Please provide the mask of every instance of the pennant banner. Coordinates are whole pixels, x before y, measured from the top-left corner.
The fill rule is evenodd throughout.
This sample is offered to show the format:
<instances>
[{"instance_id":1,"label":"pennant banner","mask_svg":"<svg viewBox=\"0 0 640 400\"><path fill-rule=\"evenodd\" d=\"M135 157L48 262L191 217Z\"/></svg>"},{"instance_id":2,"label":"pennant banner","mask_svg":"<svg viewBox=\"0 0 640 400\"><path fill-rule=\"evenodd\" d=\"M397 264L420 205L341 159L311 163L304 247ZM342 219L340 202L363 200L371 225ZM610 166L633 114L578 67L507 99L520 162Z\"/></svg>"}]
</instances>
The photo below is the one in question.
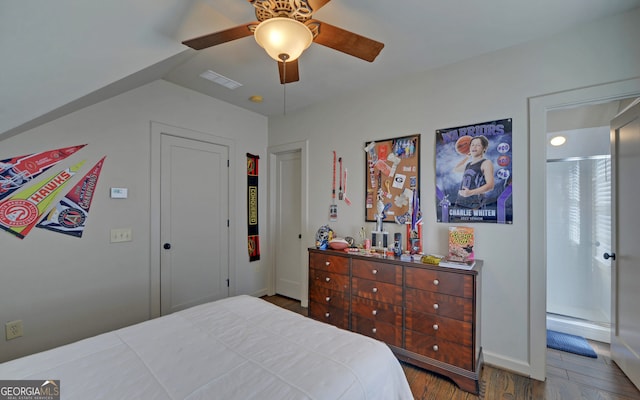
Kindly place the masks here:
<instances>
[{"instance_id":1,"label":"pennant banner","mask_svg":"<svg viewBox=\"0 0 640 400\"><path fill-rule=\"evenodd\" d=\"M18 189L50 168L74 153L83 148L86 144L58 149L2 160L0 160L0 200L10 195Z\"/></svg>"},{"instance_id":2,"label":"pennant banner","mask_svg":"<svg viewBox=\"0 0 640 400\"><path fill-rule=\"evenodd\" d=\"M247 192L248 218L248 250L250 261L255 261L260 259L259 233L258 220L258 164L259 156L247 153L247 164L248 188Z\"/></svg>"},{"instance_id":3,"label":"pennant banner","mask_svg":"<svg viewBox=\"0 0 640 400\"><path fill-rule=\"evenodd\" d=\"M82 237L91 204L103 163L106 157L105 155L64 197L58 203L36 226L37 227L77 237Z\"/></svg>"},{"instance_id":4,"label":"pennant banner","mask_svg":"<svg viewBox=\"0 0 640 400\"><path fill-rule=\"evenodd\" d=\"M39 218L47 209L49 205L63 188L81 167L85 161L83 160L75 165L62 171L46 180L41 186L31 187L15 194L10 198L0 204L0 227L20 238L24 238L36 224Z\"/></svg>"}]
</instances>

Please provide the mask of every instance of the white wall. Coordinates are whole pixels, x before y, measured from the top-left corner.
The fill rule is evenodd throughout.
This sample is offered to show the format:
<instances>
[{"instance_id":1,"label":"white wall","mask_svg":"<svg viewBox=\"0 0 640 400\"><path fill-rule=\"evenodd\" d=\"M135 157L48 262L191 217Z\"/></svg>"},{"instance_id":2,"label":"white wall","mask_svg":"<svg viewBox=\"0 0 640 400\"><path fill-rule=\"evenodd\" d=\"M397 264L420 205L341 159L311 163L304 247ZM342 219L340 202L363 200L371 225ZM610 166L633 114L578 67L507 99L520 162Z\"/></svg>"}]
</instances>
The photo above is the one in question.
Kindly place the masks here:
<instances>
[{"instance_id":1,"label":"white wall","mask_svg":"<svg viewBox=\"0 0 640 400\"><path fill-rule=\"evenodd\" d=\"M557 36L475 58L436 70L413 76L406 76L303 111L269 120L269 145L274 146L301 140L309 140L310 179L308 245L313 246L313 236L318 227L328 222L331 181L331 151L336 149L349 169L349 196L353 203L350 207L339 203L339 221L330 224L339 234L356 236L364 221L364 141L421 133L421 201L425 224L423 245L426 251L442 253L447 248L446 235L448 224L435 223L434 152L435 130L505 118L513 118L514 223L509 226L476 223L476 256L485 260L481 301L482 343L486 362L531 375L531 356L529 348L529 301L545 297L545 293L530 293L529 268L544 268L544 265L529 265L529 205L544 201L544 194L528 192L529 176L540 172L529 171L528 102L531 97L640 76L640 47L636 45L640 34L640 8L620 16L609 18ZM533 155L544 160L545 152ZM374 225L366 223L368 231Z\"/></svg>"},{"instance_id":2,"label":"white wall","mask_svg":"<svg viewBox=\"0 0 640 400\"><path fill-rule=\"evenodd\" d=\"M151 121L234 140L235 154L229 154L237 176L230 177L237 183L231 200L241 204L246 203L246 152L257 154L265 159L267 144L267 118L163 81L157 81L15 136L0 141L0 159L66 146L87 143L85 148L71 157L69 162L87 159L86 164L92 165L103 156L107 156L99 181L84 234L80 239L35 228L23 241L0 230L0 323L20 319L24 321L24 337L10 341L0 340L0 362L12 358L147 319L150 315L150 269L159 267L150 265L150 165ZM246 295L266 292L266 268L262 260L249 264L246 246L246 208L239 205L232 217L234 250L231 281L233 292ZM109 244L110 228L132 227L133 241L129 243ZM125 200L110 200L108 192L109 187L129 187L129 198ZM266 196L261 196L260 203L261 212L266 209ZM259 183L262 188L266 187L266 179ZM263 223L261 233L266 231Z\"/></svg>"}]
</instances>

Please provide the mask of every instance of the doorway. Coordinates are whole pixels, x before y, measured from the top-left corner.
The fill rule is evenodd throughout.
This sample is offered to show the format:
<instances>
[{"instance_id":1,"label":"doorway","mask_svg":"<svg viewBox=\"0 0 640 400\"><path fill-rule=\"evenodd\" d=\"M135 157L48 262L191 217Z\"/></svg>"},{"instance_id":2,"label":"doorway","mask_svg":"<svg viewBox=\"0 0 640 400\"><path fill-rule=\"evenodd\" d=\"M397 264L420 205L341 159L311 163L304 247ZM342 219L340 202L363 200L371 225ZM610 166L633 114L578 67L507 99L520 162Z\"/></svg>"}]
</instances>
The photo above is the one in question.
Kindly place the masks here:
<instances>
[{"instance_id":1,"label":"doorway","mask_svg":"<svg viewBox=\"0 0 640 400\"><path fill-rule=\"evenodd\" d=\"M229 297L229 256L228 165L229 161L228 148L214 143L166 134L162 134L160 169L161 181L160 212L160 227L162 246L160 261L161 283L161 314L165 315L200 304Z\"/></svg>"},{"instance_id":2,"label":"doorway","mask_svg":"<svg viewBox=\"0 0 640 400\"><path fill-rule=\"evenodd\" d=\"M235 144L232 140L210 134L153 122L151 126L150 239L151 260L150 271L150 317L154 318L198 303L235 294L235 282L229 278L235 276L235 243L230 238L235 229L235 221L228 216L235 215L235 180L229 178L235 175L234 164L230 158L235 154ZM195 271L179 270L182 265L194 266Z\"/></svg>"},{"instance_id":3,"label":"doorway","mask_svg":"<svg viewBox=\"0 0 640 400\"><path fill-rule=\"evenodd\" d=\"M308 141L301 141L270 147L268 148L269 162L269 235L270 261L268 294L272 295L277 292L289 297L300 300L302 307L308 307L308 264L307 247L312 244L308 240L314 235L309 233L308 220Z\"/></svg>"},{"instance_id":4,"label":"doorway","mask_svg":"<svg viewBox=\"0 0 640 400\"><path fill-rule=\"evenodd\" d=\"M276 226L275 246L276 250L275 259L275 293L297 300L301 300L302 272L300 265L301 253L302 249L299 243L302 237L301 232L300 198L301 190L301 178L300 169L301 161L300 150L290 152L278 153L276 157L276 218L275 222Z\"/></svg>"},{"instance_id":5,"label":"doorway","mask_svg":"<svg viewBox=\"0 0 640 400\"><path fill-rule=\"evenodd\" d=\"M530 287L529 298L529 357L530 377L542 381L546 379L546 316L547 270L546 266L547 256L546 233L546 201L529 201L529 283ZM529 171L546 171L547 121L550 111L590 104L602 103L640 96L640 78L626 80L530 98L529 103ZM529 173L529 192L533 200L533 193L542 195L546 200L546 173Z\"/></svg>"},{"instance_id":6,"label":"doorway","mask_svg":"<svg viewBox=\"0 0 640 400\"><path fill-rule=\"evenodd\" d=\"M548 119L546 177L547 313L546 320L548 329L603 342L610 343L611 313L611 261L603 258L603 254L611 251L611 186L610 130L608 123L617 113L620 106L619 101L549 112ZM572 124L577 129L554 131L553 123ZM592 119L595 114L599 116L597 120ZM587 127L600 124L604 126Z\"/></svg>"}]
</instances>

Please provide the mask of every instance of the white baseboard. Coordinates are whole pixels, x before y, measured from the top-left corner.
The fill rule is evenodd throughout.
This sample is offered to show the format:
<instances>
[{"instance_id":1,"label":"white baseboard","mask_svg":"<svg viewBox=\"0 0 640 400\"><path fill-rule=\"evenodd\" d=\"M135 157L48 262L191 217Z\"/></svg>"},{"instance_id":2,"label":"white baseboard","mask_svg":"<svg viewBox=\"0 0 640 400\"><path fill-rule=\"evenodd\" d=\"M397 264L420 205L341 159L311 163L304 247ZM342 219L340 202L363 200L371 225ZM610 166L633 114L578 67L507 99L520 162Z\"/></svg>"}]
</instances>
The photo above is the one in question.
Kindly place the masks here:
<instances>
[{"instance_id":1,"label":"white baseboard","mask_svg":"<svg viewBox=\"0 0 640 400\"><path fill-rule=\"evenodd\" d=\"M531 375L531 364L522 361L514 359L490 352L485 352L483 348L483 356L485 364L493 366L525 376L530 377Z\"/></svg>"},{"instance_id":2,"label":"white baseboard","mask_svg":"<svg viewBox=\"0 0 640 400\"><path fill-rule=\"evenodd\" d=\"M258 297L260 297L268 295L268 293L267 289L263 289L252 293L251 296Z\"/></svg>"},{"instance_id":3,"label":"white baseboard","mask_svg":"<svg viewBox=\"0 0 640 400\"><path fill-rule=\"evenodd\" d=\"M610 328L593 324L585 321L574 320L570 320L560 317L552 315L547 315L546 319L547 323L547 329L554 330L560 332L584 337L591 340L607 343L611 342L610 334L611 336Z\"/></svg>"}]
</instances>

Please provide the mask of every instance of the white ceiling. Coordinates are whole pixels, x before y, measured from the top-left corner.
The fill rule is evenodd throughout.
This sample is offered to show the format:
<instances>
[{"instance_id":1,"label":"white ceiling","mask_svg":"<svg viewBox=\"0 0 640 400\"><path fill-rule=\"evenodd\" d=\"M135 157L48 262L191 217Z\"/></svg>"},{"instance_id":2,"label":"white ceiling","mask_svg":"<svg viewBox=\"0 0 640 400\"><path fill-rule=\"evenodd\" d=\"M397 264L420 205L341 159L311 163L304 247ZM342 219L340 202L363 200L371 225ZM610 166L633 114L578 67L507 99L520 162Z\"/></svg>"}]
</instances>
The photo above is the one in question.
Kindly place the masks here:
<instances>
[{"instance_id":1,"label":"white ceiling","mask_svg":"<svg viewBox=\"0 0 640 400\"><path fill-rule=\"evenodd\" d=\"M131 88L161 78L264 115L283 114L283 87L279 82L276 63L249 37L200 51L188 49L179 42L193 37L214 32L255 20L254 7L246 0L126 0L92 1L60 0L54 1L23 0L0 2L0 52L3 56L0 68L0 134L14 134ZM359 88L458 62L479 55L551 35L605 17L639 7L640 0L430 0L332 0L315 14L314 18L384 43L385 47L372 64L314 43L299 59L300 81L286 85L286 111L291 112ZM237 90L231 90L198 77L205 70L212 70L242 84ZM262 95L265 101L258 105L247 100L253 95Z\"/></svg>"}]
</instances>

